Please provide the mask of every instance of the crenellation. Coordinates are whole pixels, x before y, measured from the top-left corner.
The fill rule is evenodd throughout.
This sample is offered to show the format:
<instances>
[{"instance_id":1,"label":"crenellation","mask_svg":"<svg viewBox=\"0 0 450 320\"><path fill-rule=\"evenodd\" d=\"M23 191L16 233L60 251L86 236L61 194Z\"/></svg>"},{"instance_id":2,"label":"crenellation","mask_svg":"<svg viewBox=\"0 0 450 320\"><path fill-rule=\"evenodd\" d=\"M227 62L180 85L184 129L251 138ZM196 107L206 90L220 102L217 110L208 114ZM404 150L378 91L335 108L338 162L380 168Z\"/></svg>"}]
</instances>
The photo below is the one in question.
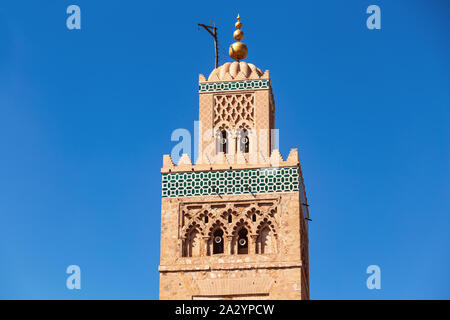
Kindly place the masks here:
<instances>
[{"instance_id":1,"label":"crenellation","mask_svg":"<svg viewBox=\"0 0 450 320\"><path fill-rule=\"evenodd\" d=\"M275 149L272 152L270 157L266 157L254 155L254 157L248 154L241 153L231 154L225 154L220 152L212 159L205 157L199 157L196 164L192 164L188 154L183 154L179 160L178 164L174 164L170 155L163 155L163 166L160 173L177 172L202 171L216 170L266 168L290 167L299 165L298 149L291 149L290 153L286 160L284 160L279 150Z\"/></svg>"}]
</instances>

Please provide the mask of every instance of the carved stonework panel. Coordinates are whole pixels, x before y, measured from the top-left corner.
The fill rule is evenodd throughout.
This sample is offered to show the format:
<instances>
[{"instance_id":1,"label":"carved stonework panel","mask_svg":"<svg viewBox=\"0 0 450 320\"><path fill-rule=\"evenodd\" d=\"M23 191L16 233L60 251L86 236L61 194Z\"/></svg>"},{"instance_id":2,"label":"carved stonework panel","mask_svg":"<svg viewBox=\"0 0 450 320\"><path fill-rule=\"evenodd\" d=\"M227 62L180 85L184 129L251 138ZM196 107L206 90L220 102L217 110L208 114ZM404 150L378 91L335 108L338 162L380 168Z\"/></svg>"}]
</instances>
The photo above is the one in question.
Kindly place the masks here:
<instances>
[{"instance_id":1,"label":"carved stonework panel","mask_svg":"<svg viewBox=\"0 0 450 320\"><path fill-rule=\"evenodd\" d=\"M278 200L255 200L251 201L241 201L222 203L180 204L180 219L179 232L182 250L181 257L206 256L217 253L224 254L244 253L257 254L269 254L277 252L277 242L279 225L278 210Z\"/></svg>"},{"instance_id":2,"label":"carved stonework panel","mask_svg":"<svg viewBox=\"0 0 450 320\"><path fill-rule=\"evenodd\" d=\"M233 94L214 95L214 121L213 125L215 129L224 128L238 128L247 129L253 127L254 123L255 111L254 107L255 103L255 98L253 93L246 93L238 94Z\"/></svg>"}]
</instances>

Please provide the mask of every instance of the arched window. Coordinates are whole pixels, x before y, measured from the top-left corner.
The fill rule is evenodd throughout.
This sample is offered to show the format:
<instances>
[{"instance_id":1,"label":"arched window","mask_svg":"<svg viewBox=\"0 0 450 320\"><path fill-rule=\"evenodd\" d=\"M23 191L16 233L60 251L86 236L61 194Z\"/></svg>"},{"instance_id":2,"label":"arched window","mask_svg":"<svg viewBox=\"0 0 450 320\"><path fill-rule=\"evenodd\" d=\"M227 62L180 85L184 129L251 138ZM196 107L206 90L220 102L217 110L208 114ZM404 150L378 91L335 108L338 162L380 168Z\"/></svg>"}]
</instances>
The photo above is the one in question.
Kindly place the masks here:
<instances>
[{"instance_id":1,"label":"arched window","mask_svg":"<svg viewBox=\"0 0 450 320\"><path fill-rule=\"evenodd\" d=\"M232 216L233 215L229 214L228 219L228 223L232 223Z\"/></svg>"},{"instance_id":2,"label":"arched window","mask_svg":"<svg viewBox=\"0 0 450 320\"><path fill-rule=\"evenodd\" d=\"M227 131L225 130L223 130L219 132L218 133L216 136L216 153L222 152L227 153L228 151L227 135Z\"/></svg>"},{"instance_id":3,"label":"arched window","mask_svg":"<svg viewBox=\"0 0 450 320\"><path fill-rule=\"evenodd\" d=\"M244 129L245 130L241 130L239 136L239 151L242 153L248 153L249 151L249 142L248 131Z\"/></svg>"},{"instance_id":4,"label":"arched window","mask_svg":"<svg viewBox=\"0 0 450 320\"><path fill-rule=\"evenodd\" d=\"M248 231L244 228L242 228L238 233L237 253L240 254L248 254L248 239L247 234L248 236Z\"/></svg>"},{"instance_id":5,"label":"arched window","mask_svg":"<svg viewBox=\"0 0 450 320\"><path fill-rule=\"evenodd\" d=\"M223 254L224 252L224 248L223 231L220 229L218 229L214 232L213 237L213 254Z\"/></svg>"},{"instance_id":6,"label":"arched window","mask_svg":"<svg viewBox=\"0 0 450 320\"><path fill-rule=\"evenodd\" d=\"M273 237L270 232L270 228L267 226L260 231L259 240L260 246L260 252L258 253L265 254L269 254L273 252Z\"/></svg>"},{"instance_id":7,"label":"arched window","mask_svg":"<svg viewBox=\"0 0 450 320\"><path fill-rule=\"evenodd\" d=\"M193 229L187 236L185 242L186 240L185 250L186 250L183 256L190 257L195 257L200 256L200 242L201 244L200 238L200 234L197 229Z\"/></svg>"}]
</instances>

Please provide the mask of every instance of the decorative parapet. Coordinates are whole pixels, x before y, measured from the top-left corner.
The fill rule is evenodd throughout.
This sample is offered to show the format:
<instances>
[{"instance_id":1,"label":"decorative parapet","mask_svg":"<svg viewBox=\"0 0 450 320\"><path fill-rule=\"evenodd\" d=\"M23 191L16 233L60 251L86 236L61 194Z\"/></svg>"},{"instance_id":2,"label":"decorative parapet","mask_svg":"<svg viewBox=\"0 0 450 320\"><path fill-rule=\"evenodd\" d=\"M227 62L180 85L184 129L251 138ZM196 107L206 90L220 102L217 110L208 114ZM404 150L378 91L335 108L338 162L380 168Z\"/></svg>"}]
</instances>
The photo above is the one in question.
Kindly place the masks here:
<instances>
[{"instance_id":1,"label":"decorative parapet","mask_svg":"<svg viewBox=\"0 0 450 320\"><path fill-rule=\"evenodd\" d=\"M163 155L163 168L167 169L165 170L170 170L174 168L175 166L173 161L170 155Z\"/></svg>"},{"instance_id":2,"label":"decorative parapet","mask_svg":"<svg viewBox=\"0 0 450 320\"><path fill-rule=\"evenodd\" d=\"M254 154L247 154L239 153L226 155L222 153L217 154L214 159L200 158L197 160L196 164L192 164L188 154L183 154L177 165L175 165L170 155L163 155L163 166L161 169L161 173L183 172L202 171L223 170L252 169L255 168L270 168L299 166L299 161L298 148L290 149L290 152L286 160L284 160L278 149L273 150L270 158L265 159L261 156L258 156Z\"/></svg>"},{"instance_id":3,"label":"decorative parapet","mask_svg":"<svg viewBox=\"0 0 450 320\"><path fill-rule=\"evenodd\" d=\"M300 188L299 182L301 173L298 161L298 153L297 149L292 149L287 160L285 162L278 150L274 150L270 158L270 162L257 164L241 163L233 162L230 166L230 163L217 165L210 164L206 166L203 164L192 165L187 155L182 156L177 166L172 166L165 155L165 163L169 163L169 167L162 167L162 198L169 198L203 196L275 193L299 192ZM239 157L234 157L235 160Z\"/></svg>"}]
</instances>

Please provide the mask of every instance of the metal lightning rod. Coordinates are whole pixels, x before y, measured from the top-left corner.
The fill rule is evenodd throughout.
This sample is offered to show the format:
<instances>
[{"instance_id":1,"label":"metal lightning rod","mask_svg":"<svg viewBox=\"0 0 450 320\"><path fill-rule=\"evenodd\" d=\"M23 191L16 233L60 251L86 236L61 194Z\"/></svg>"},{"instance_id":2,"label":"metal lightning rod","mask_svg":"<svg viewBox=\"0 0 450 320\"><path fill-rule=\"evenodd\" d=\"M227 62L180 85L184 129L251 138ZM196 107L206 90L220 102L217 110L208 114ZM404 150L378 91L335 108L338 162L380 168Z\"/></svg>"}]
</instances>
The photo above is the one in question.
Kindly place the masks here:
<instances>
[{"instance_id":1,"label":"metal lightning rod","mask_svg":"<svg viewBox=\"0 0 450 320\"><path fill-rule=\"evenodd\" d=\"M199 27L203 27L214 39L215 53L215 68L219 67L218 66L219 56L218 49L217 30L217 28L213 22L214 21L211 21L209 22L214 24L212 26L203 24L198 24Z\"/></svg>"}]
</instances>

